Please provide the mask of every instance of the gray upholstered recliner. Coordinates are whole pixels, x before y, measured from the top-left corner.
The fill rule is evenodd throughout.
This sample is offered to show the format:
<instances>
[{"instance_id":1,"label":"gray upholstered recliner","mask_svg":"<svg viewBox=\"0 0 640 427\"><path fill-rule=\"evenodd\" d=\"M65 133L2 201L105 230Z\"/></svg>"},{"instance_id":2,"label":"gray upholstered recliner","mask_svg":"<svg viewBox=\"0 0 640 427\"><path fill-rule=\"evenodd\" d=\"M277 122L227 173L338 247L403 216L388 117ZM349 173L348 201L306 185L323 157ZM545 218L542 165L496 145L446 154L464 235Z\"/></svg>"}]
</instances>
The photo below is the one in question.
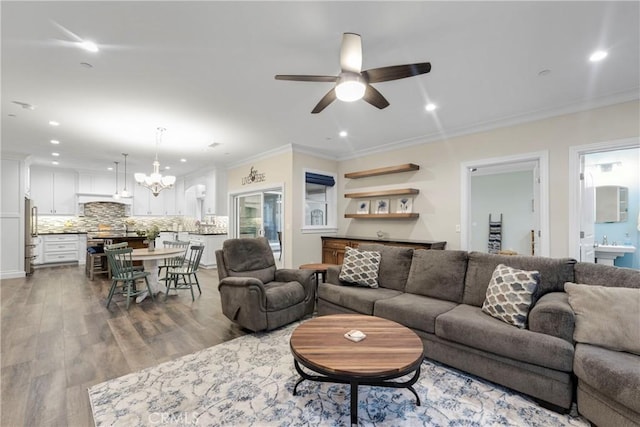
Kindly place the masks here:
<instances>
[{"instance_id":1,"label":"gray upholstered recliner","mask_svg":"<svg viewBox=\"0 0 640 427\"><path fill-rule=\"evenodd\" d=\"M313 272L309 270L287 269L277 269L272 251L266 238L252 238L230 239L224 242L222 250L216 251L216 257L222 308L224 315L244 328L254 331L271 330L297 320L313 312L315 300L315 285L313 281Z\"/></svg>"}]
</instances>

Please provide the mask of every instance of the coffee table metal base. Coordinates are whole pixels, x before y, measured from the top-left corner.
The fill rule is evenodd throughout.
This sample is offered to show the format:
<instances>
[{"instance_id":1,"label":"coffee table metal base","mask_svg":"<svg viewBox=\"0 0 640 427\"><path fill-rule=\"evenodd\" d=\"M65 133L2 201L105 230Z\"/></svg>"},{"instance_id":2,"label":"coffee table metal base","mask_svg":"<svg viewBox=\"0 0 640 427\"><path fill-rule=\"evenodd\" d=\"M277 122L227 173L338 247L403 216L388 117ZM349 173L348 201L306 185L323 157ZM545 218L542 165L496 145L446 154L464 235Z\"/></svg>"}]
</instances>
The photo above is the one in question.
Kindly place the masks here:
<instances>
[{"instance_id":1,"label":"coffee table metal base","mask_svg":"<svg viewBox=\"0 0 640 427\"><path fill-rule=\"evenodd\" d=\"M305 380L345 384L350 384L350 412L351 424L357 424L358 414L358 386L362 385L386 387L397 388L405 388L412 392L416 399L416 406L421 406L419 397L413 386L419 378L420 374L420 364L416 369L412 378L404 382L388 381L392 379L407 375L407 373L389 377L372 379L335 376L321 375L310 375L302 370L298 361L294 359L294 365L296 370L301 377L296 383L293 390L293 395L297 395L297 388L299 384Z\"/></svg>"}]
</instances>

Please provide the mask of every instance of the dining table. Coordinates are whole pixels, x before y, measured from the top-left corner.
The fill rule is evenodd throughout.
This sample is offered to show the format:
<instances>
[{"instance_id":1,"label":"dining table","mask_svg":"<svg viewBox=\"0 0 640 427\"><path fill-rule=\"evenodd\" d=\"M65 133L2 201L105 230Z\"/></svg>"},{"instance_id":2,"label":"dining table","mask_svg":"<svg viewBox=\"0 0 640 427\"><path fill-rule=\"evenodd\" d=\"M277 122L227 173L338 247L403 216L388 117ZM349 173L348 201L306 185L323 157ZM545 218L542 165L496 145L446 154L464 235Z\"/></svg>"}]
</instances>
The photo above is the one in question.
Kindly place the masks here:
<instances>
[{"instance_id":1,"label":"dining table","mask_svg":"<svg viewBox=\"0 0 640 427\"><path fill-rule=\"evenodd\" d=\"M167 248L156 248L152 250L148 248L141 248L133 249L131 257L135 261L143 261L144 270L149 273L149 285L154 295L161 291L165 291L167 287L160 287L158 272L159 261L164 259L177 257L185 253L185 248L165 247ZM136 298L136 302L140 303L148 296L148 292L143 292Z\"/></svg>"}]
</instances>

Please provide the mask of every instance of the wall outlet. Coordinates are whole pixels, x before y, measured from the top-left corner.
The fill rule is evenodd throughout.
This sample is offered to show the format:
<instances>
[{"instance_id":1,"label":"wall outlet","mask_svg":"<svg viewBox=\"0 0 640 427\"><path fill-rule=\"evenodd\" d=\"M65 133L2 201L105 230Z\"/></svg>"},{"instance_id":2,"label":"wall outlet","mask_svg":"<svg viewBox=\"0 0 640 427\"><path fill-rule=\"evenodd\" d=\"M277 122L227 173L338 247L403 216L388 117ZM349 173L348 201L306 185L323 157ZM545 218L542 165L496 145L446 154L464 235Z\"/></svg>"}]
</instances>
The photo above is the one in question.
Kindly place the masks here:
<instances>
[{"instance_id":1,"label":"wall outlet","mask_svg":"<svg viewBox=\"0 0 640 427\"><path fill-rule=\"evenodd\" d=\"M461 228L460 224L457 224L455 227L455 229L456 233L460 233L461 232Z\"/></svg>"}]
</instances>

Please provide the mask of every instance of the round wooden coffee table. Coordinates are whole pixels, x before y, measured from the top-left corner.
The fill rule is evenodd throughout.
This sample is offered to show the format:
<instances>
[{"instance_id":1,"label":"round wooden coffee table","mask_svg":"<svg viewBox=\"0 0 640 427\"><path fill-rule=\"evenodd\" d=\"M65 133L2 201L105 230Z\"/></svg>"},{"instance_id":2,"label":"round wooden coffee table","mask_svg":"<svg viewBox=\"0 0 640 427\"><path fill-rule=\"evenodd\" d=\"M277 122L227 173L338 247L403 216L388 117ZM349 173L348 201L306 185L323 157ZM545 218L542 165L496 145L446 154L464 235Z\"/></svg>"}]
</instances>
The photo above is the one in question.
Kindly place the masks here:
<instances>
[{"instance_id":1,"label":"round wooden coffee table","mask_svg":"<svg viewBox=\"0 0 640 427\"><path fill-rule=\"evenodd\" d=\"M351 424L357 424L358 386L362 385L407 388L413 393L419 406L420 400L413 386L418 379L423 358L423 345L419 337L410 329L392 321L372 316L349 314L338 314L318 317L303 323L294 330L290 340L290 346L294 359L294 365L301 378L294 387L293 394L296 395L298 385L305 380L349 384L351 391ZM349 341L344 335L354 329L364 332L366 338L358 342ZM405 382L389 381L414 372L414 376ZM301 365L321 375L311 375L302 370Z\"/></svg>"}]
</instances>

